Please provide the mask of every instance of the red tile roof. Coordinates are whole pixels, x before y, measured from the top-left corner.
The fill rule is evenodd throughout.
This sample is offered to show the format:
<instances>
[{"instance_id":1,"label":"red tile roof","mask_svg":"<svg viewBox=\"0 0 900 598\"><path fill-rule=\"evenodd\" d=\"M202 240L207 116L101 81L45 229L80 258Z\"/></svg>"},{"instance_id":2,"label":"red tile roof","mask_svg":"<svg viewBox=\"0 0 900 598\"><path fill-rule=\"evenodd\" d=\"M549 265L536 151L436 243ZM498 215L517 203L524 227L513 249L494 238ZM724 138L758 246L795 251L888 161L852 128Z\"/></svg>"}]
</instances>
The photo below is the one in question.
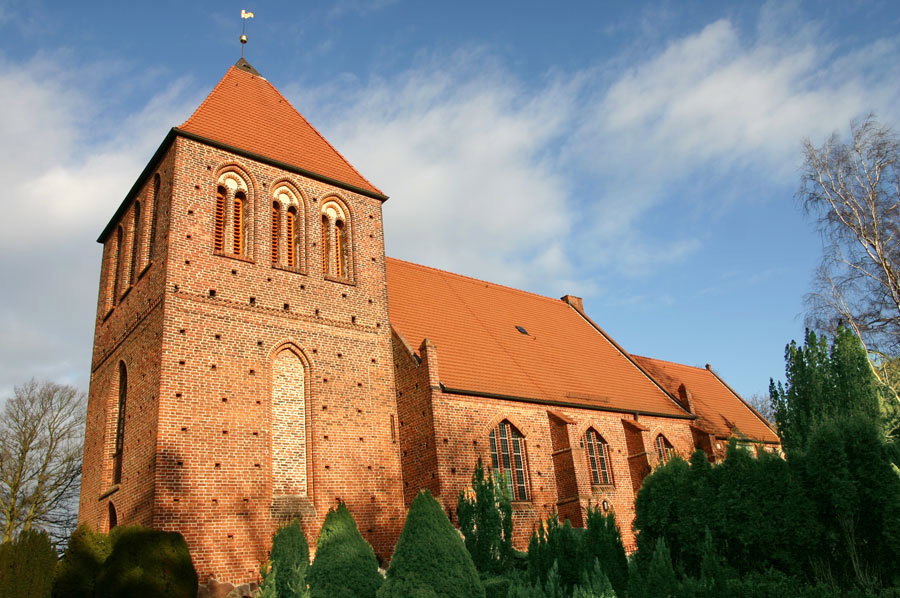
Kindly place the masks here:
<instances>
[{"instance_id":1,"label":"red tile roof","mask_svg":"<svg viewBox=\"0 0 900 598\"><path fill-rule=\"evenodd\" d=\"M698 417L697 426L719 437L726 438L733 435L744 436L761 442L779 442L778 437L765 421L741 399L710 370L656 359L633 355L634 359L639 363L661 384L674 396L679 397L679 388L682 383L691 394L695 412Z\"/></svg>"},{"instance_id":2,"label":"red tile roof","mask_svg":"<svg viewBox=\"0 0 900 598\"><path fill-rule=\"evenodd\" d=\"M426 337L436 345L440 381L448 388L599 408L634 411L685 417L687 413L603 334L570 306L562 301L394 259L387 258L387 278L391 325L417 350ZM528 334L517 331L520 325Z\"/></svg>"},{"instance_id":3,"label":"red tile roof","mask_svg":"<svg viewBox=\"0 0 900 598\"><path fill-rule=\"evenodd\" d=\"M382 192L360 174L280 93L272 84L262 77L233 66L229 70L189 119L179 129L201 137L293 166L366 191L383 197Z\"/></svg>"}]
</instances>

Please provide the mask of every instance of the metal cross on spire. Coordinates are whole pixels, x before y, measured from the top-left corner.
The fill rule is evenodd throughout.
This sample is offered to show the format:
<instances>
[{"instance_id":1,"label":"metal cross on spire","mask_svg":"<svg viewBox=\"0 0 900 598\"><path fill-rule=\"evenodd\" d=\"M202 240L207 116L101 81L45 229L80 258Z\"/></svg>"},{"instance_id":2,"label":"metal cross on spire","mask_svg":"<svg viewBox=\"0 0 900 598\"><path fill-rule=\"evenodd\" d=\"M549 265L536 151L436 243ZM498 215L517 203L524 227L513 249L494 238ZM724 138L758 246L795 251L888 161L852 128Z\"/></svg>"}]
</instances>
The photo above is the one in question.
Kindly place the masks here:
<instances>
[{"instance_id":1,"label":"metal cross on spire","mask_svg":"<svg viewBox=\"0 0 900 598\"><path fill-rule=\"evenodd\" d=\"M241 58L245 57L244 56L244 48L248 40L246 33L246 20L249 19L254 18L254 13L241 9L242 29L242 33L240 37L241 49Z\"/></svg>"}]
</instances>

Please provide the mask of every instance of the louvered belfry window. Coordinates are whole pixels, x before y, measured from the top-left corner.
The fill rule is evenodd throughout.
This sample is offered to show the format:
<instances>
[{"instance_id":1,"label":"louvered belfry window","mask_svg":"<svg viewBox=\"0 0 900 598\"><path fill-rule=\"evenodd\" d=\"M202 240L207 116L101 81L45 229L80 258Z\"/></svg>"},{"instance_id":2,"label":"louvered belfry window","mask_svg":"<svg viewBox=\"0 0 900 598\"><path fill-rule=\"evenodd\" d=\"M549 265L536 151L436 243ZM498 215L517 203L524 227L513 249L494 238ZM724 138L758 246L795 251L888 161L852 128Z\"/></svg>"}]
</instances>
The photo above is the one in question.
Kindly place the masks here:
<instances>
[{"instance_id":1,"label":"louvered belfry window","mask_svg":"<svg viewBox=\"0 0 900 598\"><path fill-rule=\"evenodd\" d=\"M505 419L497 427L491 430L489 438L492 464L494 471L503 473L511 496L513 500L522 501L528 500L527 479L524 446L524 436Z\"/></svg>"},{"instance_id":2,"label":"louvered belfry window","mask_svg":"<svg viewBox=\"0 0 900 598\"><path fill-rule=\"evenodd\" d=\"M297 216L297 210L293 206L287 211L286 228L286 236L288 245L287 262L287 266L291 268L297 267L298 263L297 255L298 249L298 244L296 228Z\"/></svg>"},{"instance_id":3,"label":"louvered belfry window","mask_svg":"<svg viewBox=\"0 0 900 598\"><path fill-rule=\"evenodd\" d=\"M224 252L225 207L226 197L226 188L223 186L217 186L215 214L214 251L220 253Z\"/></svg>"},{"instance_id":4,"label":"louvered belfry window","mask_svg":"<svg viewBox=\"0 0 900 598\"><path fill-rule=\"evenodd\" d=\"M124 440L125 414L126 410L127 388L127 370L124 362L119 362L119 378L118 401L115 434L115 447L113 457L113 484L120 484L122 476L122 463Z\"/></svg>"},{"instance_id":5,"label":"louvered belfry window","mask_svg":"<svg viewBox=\"0 0 900 598\"><path fill-rule=\"evenodd\" d=\"M322 270L323 274L328 274L328 269L330 256L329 233L329 220L327 216L323 214L322 219L322 239L321 239L323 259L322 264Z\"/></svg>"},{"instance_id":6,"label":"louvered belfry window","mask_svg":"<svg viewBox=\"0 0 900 598\"><path fill-rule=\"evenodd\" d=\"M346 272L344 250L344 222L338 219L335 223L334 235L335 237L335 275L340 278L344 277Z\"/></svg>"},{"instance_id":7,"label":"louvered belfry window","mask_svg":"<svg viewBox=\"0 0 900 598\"><path fill-rule=\"evenodd\" d=\"M595 429L589 428L585 435L585 441L591 473L592 484L597 485L611 485L613 482L610 467L611 462L608 443L603 439Z\"/></svg>"},{"instance_id":8,"label":"louvered belfry window","mask_svg":"<svg viewBox=\"0 0 900 598\"><path fill-rule=\"evenodd\" d=\"M271 259L273 265L278 265L279 261L279 243L280 221L280 206L278 202L273 202L272 213L271 236Z\"/></svg>"},{"instance_id":9,"label":"louvered belfry window","mask_svg":"<svg viewBox=\"0 0 900 598\"><path fill-rule=\"evenodd\" d=\"M234 197L233 242L233 253L236 255L244 255L246 244L246 198L243 192L237 192Z\"/></svg>"}]
</instances>

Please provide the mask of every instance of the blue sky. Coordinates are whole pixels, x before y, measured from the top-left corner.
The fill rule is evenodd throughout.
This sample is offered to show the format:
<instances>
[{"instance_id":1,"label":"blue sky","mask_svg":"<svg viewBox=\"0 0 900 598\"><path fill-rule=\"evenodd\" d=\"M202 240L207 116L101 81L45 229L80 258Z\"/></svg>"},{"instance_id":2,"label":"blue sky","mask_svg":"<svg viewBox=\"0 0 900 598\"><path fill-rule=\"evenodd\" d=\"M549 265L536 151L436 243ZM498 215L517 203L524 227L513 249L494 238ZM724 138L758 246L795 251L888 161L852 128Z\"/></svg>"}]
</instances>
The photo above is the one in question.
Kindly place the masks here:
<instances>
[{"instance_id":1,"label":"blue sky","mask_svg":"<svg viewBox=\"0 0 900 598\"><path fill-rule=\"evenodd\" d=\"M556 297L569 293L584 296L587 312L630 352L701 366L708 362L743 395L765 392L770 377L782 378L784 345L803 334L803 301L820 255L820 239L795 202L803 138L817 142L870 110L896 128L900 119L900 5L894 2L571 2L407 2L395 0L339 0L325 4L291 2L113 3L0 2L0 177L4 182L0 228L0 396L33 375L87 386L100 260L98 234L170 127L182 123L239 55L240 9L253 10L246 56L352 163L392 198L384 205L388 254Z\"/></svg>"}]
</instances>

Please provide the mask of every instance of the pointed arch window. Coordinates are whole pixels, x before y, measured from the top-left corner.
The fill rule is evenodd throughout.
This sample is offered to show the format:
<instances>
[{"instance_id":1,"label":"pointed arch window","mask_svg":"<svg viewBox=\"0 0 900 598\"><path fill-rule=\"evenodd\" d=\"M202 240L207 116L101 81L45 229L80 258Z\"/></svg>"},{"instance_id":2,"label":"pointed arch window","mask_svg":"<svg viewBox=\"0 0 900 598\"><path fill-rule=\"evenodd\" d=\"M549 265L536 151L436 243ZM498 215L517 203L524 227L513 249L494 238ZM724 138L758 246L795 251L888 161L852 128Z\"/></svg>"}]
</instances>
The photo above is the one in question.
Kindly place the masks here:
<instances>
[{"instance_id":1,"label":"pointed arch window","mask_svg":"<svg viewBox=\"0 0 900 598\"><path fill-rule=\"evenodd\" d=\"M509 491L513 500L520 501L528 500L527 477L527 468L525 451L524 436L506 420L502 420L497 427L491 430L489 438L492 466L494 470L504 474Z\"/></svg>"},{"instance_id":2,"label":"pointed arch window","mask_svg":"<svg viewBox=\"0 0 900 598\"><path fill-rule=\"evenodd\" d=\"M352 263L352 252L351 223L349 219L349 211L334 198L323 203L322 210L322 237L323 273L327 276L342 279L349 279L353 277L349 267Z\"/></svg>"},{"instance_id":3,"label":"pointed arch window","mask_svg":"<svg viewBox=\"0 0 900 598\"><path fill-rule=\"evenodd\" d=\"M271 217L272 218L271 229L271 259L273 265L278 265L279 261L279 246L280 224L280 219L281 207L278 201L273 202Z\"/></svg>"},{"instance_id":4,"label":"pointed arch window","mask_svg":"<svg viewBox=\"0 0 900 598\"><path fill-rule=\"evenodd\" d=\"M661 465L667 463L674 455L674 448L670 442L666 439L664 435L658 434L655 440L655 445L658 461Z\"/></svg>"},{"instance_id":5,"label":"pointed arch window","mask_svg":"<svg viewBox=\"0 0 900 598\"><path fill-rule=\"evenodd\" d=\"M157 172L153 178L152 201L152 205L147 209L152 210L151 224L149 234L148 246L146 254L146 259L148 263L153 259L159 216L159 210L160 176Z\"/></svg>"},{"instance_id":6,"label":"pointed arch window","mask_svg":"<svg viewBox=\"0 0 900 598\"><path fill-rule=\"evenodd\" d=\"M215 212L214 251L220 253L224 251L225 208L227 191L225 185L219 185L217 188Z\"/></svg>"},{"instance_id":7,"label":"pointed arch window","mask_svg":"<svg viewBox=\"0 0 900 598\"><path fill-rule=\"evenodd\" d=\"M611 471L611 462L609 446L603 437L593 428L589 428L586 432L583 441L586 449L591 475L591 480L593 485L613 485L613 477Z\"/></svg>"},{"instance_id":8,"label":"pointed arch window","mask_svg":"<svg viewBox=\"0 0 900 598\"><path fill-rule=\"evenodd\" d=\"M238 255L245 256L247 244L247 217L246 219L247 205L246 196L242 191L238 191L234 196L233 207L233 254Z\"/></svg>"},{"instance_id":9,"label":"pointed arch window","mask_svg":"<svg viewBox=\"0 0 900 598\"><path fill-rule=\"evenodd\" d=\"M133 212L131 252L129 280L129 284L133 285L136 281L137 276L139 272L139 265L140 255L139 250L142 233L142 223L141 204L139 201L134 204Z\"/></svg>"},{"instance_id":10,"label":"pointed arch window","mask_svg":"<svg viewBox=\"0 0 900 598\"><path fill-rule=\"evenodd\" d=\"M123 292L122 285L122 271L124 264L123 256L124 252L124 230L121 225L117 228L116 241L116 258L114 266L113 295L113 305L117 304L121 294Z\"/></svg>"},{"instance_id":11,"label":"pointed arch window","mask_svg":"<svg viewBox=\"0 0 900 598\"><path fill-rule=\"evenodd\" d=\"M120 360L119 364L118 381L118 402L116 416L115 439L115 445L113 457L113 484L120 484L122 476L122 463L124 440L124 432L127 397L127 369L124 362Z\"/></svg>"},{"instance_id":12,"label":"pointed arch window","mask_svg":"<svg viewBox=\"0 0 900 598\"><path fill-rule=\"evenodd\" d=\"M300 246L298 232L299 227L298 222L299 217L297 207L291 206L287 212L287 217L285 222L286 226L287 253L286 256L287 266L291 268L297 268L300 262L299 255Z\"/></svg>"}]
</instances>

